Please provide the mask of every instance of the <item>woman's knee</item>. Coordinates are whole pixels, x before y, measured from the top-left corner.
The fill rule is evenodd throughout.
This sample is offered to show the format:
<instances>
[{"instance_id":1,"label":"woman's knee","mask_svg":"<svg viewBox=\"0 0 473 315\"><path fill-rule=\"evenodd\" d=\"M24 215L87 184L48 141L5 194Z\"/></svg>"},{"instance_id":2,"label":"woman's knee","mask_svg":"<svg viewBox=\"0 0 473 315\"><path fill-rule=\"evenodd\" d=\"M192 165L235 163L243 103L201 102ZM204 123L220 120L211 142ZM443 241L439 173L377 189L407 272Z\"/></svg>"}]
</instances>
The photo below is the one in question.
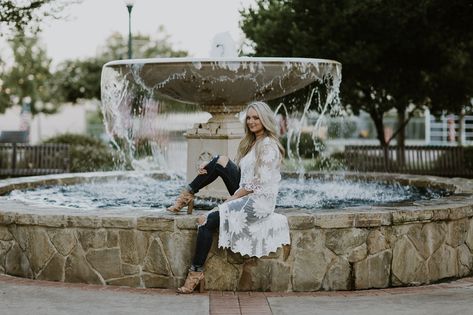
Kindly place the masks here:
<instances>
[{"instance_id":1,"label":"woman's knee","mask_svg":"<svg viewBox=\"0 0 473 315\"><path fill-rule=\"evenodd\" d=\"M221 165L222 167L226 167L228 163L229 159L227 156L222 156L224 155L220 156L219 157L217 161L217 163Z\"/></svg>"},{"instance_id":2,"label":"woman's knee","mask_svg":"<svg viewBox=\"0 0 473 315\"><path fill-rule=\"evenodd\" d=\"M206 215L202 215L197 218L197 222L198 226L201 226L205 224L207 220L207 216Z\"/></svg>"}]
</instances>

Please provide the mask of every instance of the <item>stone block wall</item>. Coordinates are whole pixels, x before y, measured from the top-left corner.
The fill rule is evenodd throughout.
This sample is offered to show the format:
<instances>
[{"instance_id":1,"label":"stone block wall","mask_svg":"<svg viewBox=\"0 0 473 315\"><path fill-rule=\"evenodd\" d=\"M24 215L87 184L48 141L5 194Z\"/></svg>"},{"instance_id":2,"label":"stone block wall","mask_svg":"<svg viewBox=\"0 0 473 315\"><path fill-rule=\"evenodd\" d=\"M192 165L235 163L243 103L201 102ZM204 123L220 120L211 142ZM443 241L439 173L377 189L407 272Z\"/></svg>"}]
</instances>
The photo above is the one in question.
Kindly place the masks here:
<instances>
[{"instance_id":1,"label":"stone block wall","mask_svg":"<svg viewBox=\"0 0 473 315\"><path fill-rule=\"evenodd\" d=\"M226 250L218 249L216 237L206 264L206 285L208 289L219 290L285 291L349 290L425 284L448 278L471 275L473 268L473 212L471 207L435 211L436 220L425 221L426 211L417 211L417 216L399 216L395 213L323 214L315 215L296 213L287 213L291 229L291 245L281 248L275 253L260 259L245 257ZM182 285L192 258L196 235L195 216L161 216L130 218L116 217L54 216L3 212L0 216L0 272L21 277L57 281L138 287L174 288Z\"/></svg>"}]
</instances>

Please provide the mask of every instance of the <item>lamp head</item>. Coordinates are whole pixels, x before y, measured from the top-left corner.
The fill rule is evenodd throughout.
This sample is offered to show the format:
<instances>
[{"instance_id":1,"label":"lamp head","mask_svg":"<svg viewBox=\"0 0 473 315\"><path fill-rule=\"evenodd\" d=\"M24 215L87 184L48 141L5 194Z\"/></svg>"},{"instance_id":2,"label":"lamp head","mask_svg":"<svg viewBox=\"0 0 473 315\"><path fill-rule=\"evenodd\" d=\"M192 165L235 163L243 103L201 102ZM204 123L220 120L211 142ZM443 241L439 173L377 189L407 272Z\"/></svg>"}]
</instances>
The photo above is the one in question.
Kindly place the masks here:
<instances>
[{"instance_id":1,"label":"lamp head","mask_svg":"<svg viewBox=\"0 0 473 315\"><path fill-rule=\"evenodd\" d=\"M131 12L132 9L134 5L135 1L133 0L125 0L124 2L129 12Z\"/></svg>"}]
</instances>

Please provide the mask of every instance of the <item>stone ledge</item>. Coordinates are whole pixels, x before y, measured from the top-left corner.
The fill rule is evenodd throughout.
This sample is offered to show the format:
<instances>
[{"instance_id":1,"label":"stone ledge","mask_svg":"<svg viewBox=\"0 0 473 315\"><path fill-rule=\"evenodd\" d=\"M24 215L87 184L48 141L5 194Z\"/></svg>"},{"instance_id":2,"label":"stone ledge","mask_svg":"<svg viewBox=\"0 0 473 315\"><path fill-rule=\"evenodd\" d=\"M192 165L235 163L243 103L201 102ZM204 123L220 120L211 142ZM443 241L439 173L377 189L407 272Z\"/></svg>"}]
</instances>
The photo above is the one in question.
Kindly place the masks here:
<instances>
[{"instance_id":1,"label":"stone ledge","mask_svg":"<svg viewBox=\"0 0 473 315\"><path fill-rule=\"evenodd\" d=\"M363 228L406 224L418 222L427 222L451 220L456 220L473 217L472 207L468 205L456 205L445 209L414 209L410 210L380 209L385 211L379 211L375 208L370 212L365 211L352 213L346 212L334 212L310 214L306 213L285 212L284 209L277 209L279 213L286 215L291 229L296 230L310 229L314 227L323 228ZM36 209L32 206L29 212L0 211L0 224L5 225L13 224L52 227L112 228L135 229L146 231L165 231L172 232L176 230L196 230L196 220L200 212L193 215L179 215L157 214L153 216L139 216L135 217L115 215L111 216L102 216L85 213L81 215L51 214L31 213Z\"/></svg>"},{"instance_id":2,"label":"stone ledge","mask_svg":"<svg viewBox=\"0 0 473 315\"><path fill-rule=\"evenodd\" d=\"M288 213L286 215L288 219L288 223L291 230L299 230L310 229L314 227L315 218L314 215L307 214L301 213L303 214Z\"/></svg>"},{"instance_id":3,"label":"stone ledge","mask_svg":"<svg viewBox=\"0 0 473 315\"><path fill-rule=\"evenodd\" d=\"M364 228L406 224L418 222L427 222L451 220L457 220L473 217L473 206L465 204L450 204L441 209L437 206L411 207L403 207L399 209L392 207L374 207L370 209L362 209L358 208L353 212L346 212L351 210L346 208L341 212L334 211L323 213L308 213L292 209L290 210L277 208L277 212L287 216L290 228L294 230L303 230L315 227L322 228ZM172 232L176 230L196 230L196 218L206 211L197 211L192 215L181 214L175 215L160 212L152 215L139 215L135 216L116 214L109 216L105 214L98 215L97 212L85 212L81 214L53 214L49 212L42 212L42 208L36 209L33 204L29 208L23 207L17 211L10 211L0 210L0 224L5 225L13 224L52 227L114 228L129 229L136 229L146 231L165 231Z\"/></svg>"},{"instance_id":4,"label":"stone ledge","mask_svg":"<svg viewBox=\"0 0 473 315\"><path fill-rule=\"evenodd\" d=\"M182 216L180 215L175 217L176 227L177 229L188 230L196 230L197 228L197 218L198 216L194 214L195 215L186 215ZM195 214L200 214L200 212L199 212ZM205 212L201 213L205 215Z\"/></svg>"},{"instance_id":5,"label":"stone ledge","mask_svg":"<svg viewBox=\"0 0 473 315\"><path fill-rule=\"evenodd\" d=\"M134 217L120 217L116 216L118 217L103 217L101 226L107 228L114 228L131 229L136 228L137 224L137 219Z\"/></svg>"},{"instance_id":6,"label":"stone ledge","mask_svg":"<svg viewBox=\"0 0 473 315\"><path fill-rule=\"evenodd\" d=\"M175 222L174 218L166 216L148 216L146 217L138 217L136 227L138 230L149 231L166 231L173 232L175 228L174 227L174 222Z\"/></svg>"},{"instance_id":7,"label":"stone ledge","mask_svg":"<svg viewBox=\"0 0 473 315\"><path fill-rule=\"evenodd\" d=\"M335 213L331 213L319 214L314 215L314 226L322 228L340 228L363 227L373 227L386 226L391 224L392 220L392 213L388 212L364 212L348 213L344 212L340 213Z\"/></svg>"}]
</instances>

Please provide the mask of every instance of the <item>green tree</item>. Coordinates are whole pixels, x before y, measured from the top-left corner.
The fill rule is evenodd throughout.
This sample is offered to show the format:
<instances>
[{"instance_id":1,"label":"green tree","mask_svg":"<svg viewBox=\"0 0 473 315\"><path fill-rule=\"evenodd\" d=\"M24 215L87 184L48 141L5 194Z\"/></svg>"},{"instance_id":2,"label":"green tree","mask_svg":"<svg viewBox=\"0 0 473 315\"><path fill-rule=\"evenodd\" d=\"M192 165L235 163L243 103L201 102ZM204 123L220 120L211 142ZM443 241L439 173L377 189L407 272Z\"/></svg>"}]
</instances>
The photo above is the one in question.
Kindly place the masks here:
<instances>
[{"instance_id":1,"label":"green tree","mask_svg":"<svg viewBox=\"0 0 473 315\"><path fill-rule=\"evenodd\" d=\"M472 90L473 82L473 25L472 21L473 11L473 2L466 0L453 0L449 1L435 0L430 0L430 5L426 10L427 19L431 21L430 26L430 30L431 40L435 41L441 48L434 52L432 63L437 71L430 71L428 74L428 79L431 89L430 98L432 110L436 111L447 110L454 113L458 113L461 104L465 105L469 104L473 96Z\"/></svg>"},{"instance_id":2,"label":"green tree","mask_svg":"<svg viewBox=\"0 0 473 315\"><path fill-rule=\"evenodd\" d=\"M23 1L11 0L0 0L0 36L5 35L7 31L12 29L17 32L24 33L27 29L36 32L40 30L40 22L45 18L59 18L59 14L64 7L73 3L82 2L78 0L27 0Z\"/></svg>"},{"instance_id":3,"label":"green tree","mask_svg":"<svg viewBox=\"0 0 473 315\"><path fill-rule=\"evenodd\" d=\"M78 99L100 99L100 81L102 66L106 61L101 58L93 57L93 58L70 60L66 60L58 65L53 76L53 84L55 92L55 98L57 102L69 102L76 103Z\"/></svg>"},{"instance_id":4,"label":"green tree","mask_svg":"<svg viewBox=\"0 0 473 315\"><path fill-rule=\"evenodd\" d=\"M79 99L100 99L100 83L102 67L108 61L127 58L127 38L119 33L113 33L106 41L105 45L99 49L98 55L94 57L80 60L68 60L58 65L57 70L54 75L55 78L56 94L60 101L72 102L75 103ZM174 50L169 41L169 37L161 26L158 33L153 36L138 34L133 36L133 54L134 58L173 57L180 57L188 55L186 51L178 50Z\"/></svg>"},{"instance_id":5,"label":"green tree","mask_svg":"<svg viewBox=\"0 0 473 315\"><path fill-rule=\"evenodd\" d=\"M187 51L173 49L172 45L170 42L170 35L167 34L163 26L160 26L157 32L152 35L138 34L132 35L132 44L133 58L137 59L142 58L174 57L184 57L188 55ZM128 38L119 33L113 33L108 38L104 46L99 49L99 56L107 61L127 58L128 48Z\"/></svg>"},{"instance_id":6,"label":"green tree","mask_svg":"<svg viewBox=\"0 0 473 315\"><path fill-rule=\"evenodd\" d=\"M4 61L0 58L0 113L4 113L7 107L10 103L10 89L5 84L5 79L7 75L7 71L6 66Z\"/></svg>"},{"instance_id":7,"label":"green tree","mask_svg":"<svg viewBox=\"0 0 473 315\"><path fill-rule=\"evenodd\" d=\"M427 106L434 110L445 109L455 113L466 104L472 95L473 84L471 75L472 63L472 26L473 6L471 1L463 0L442 1L436 0L411 1L405 0L343 0L339 1L325 0L257 0L257 6L242 11L241 28L253 43L256 56L272 56L316 57L339 60L343 66L342 98L345 106L356 113L363 109L369 113L374 122L380 144L386 147L393 138L398 135L398 143L402 146L404 142L403 129L417 109ZM398 129L390 139L385 139L383 118L387 111L396 108L399 115Z\"/></svg>"},{"instance_id":8,"label":"green tree","mask_svg":"<svg viewBox=\"0 0 473 315\"><path fill-rule=\"evenodd\" d=\"M4 67L3 71L4 75L1 89L4 95L0 100L0 112L4 112L6 108L23 103L27 98L30 99L32 115L34 115L40 112L50 113L55 111L56 107L48 102L51 100L51 84L52 75L50 71L51 60L44 49L36 36L25 36L21 34L16 34L13 38L9 40L13 56L13 65L9 68ZM44 106L47 102L49 106Z\"/></svg>"}]
</instances>

